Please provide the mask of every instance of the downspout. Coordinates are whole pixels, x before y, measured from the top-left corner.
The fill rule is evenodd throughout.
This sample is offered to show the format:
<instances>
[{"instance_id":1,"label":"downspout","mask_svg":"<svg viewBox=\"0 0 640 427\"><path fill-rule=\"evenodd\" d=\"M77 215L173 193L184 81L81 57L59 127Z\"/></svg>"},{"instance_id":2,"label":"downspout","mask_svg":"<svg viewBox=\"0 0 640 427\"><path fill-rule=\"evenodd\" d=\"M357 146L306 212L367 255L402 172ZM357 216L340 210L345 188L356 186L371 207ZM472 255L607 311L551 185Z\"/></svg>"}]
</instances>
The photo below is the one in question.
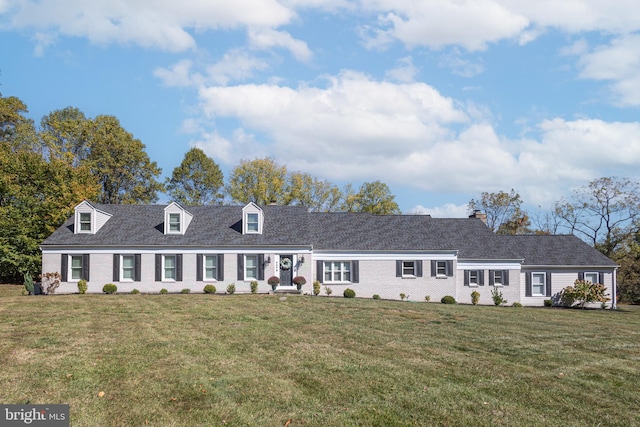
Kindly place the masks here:
<instances>
[{"instance_id":1,"label":"downspout","mask_svg":"<svg viewBox=\"0 0 640 427\"><path fill-rule=\"evenodd\" d=\"M613 271L613 277L612 296L612 300L611 309L616 311L617 307L617 301L616 303L617 297L616 291L617 285L617 266Z\"/></svg>"}]
</instances>

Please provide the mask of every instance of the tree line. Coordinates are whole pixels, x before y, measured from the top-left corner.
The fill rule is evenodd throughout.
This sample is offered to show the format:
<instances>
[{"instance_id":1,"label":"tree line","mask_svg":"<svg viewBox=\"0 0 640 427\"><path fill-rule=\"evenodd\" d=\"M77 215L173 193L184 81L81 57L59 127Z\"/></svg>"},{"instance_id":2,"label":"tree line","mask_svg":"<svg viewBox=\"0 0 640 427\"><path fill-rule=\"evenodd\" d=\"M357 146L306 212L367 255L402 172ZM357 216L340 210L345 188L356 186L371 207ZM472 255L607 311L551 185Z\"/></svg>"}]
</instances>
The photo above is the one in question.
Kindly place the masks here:
<instances>
[{"instance_id":1,"label":"tree line","mask_svg":"<svg viewBox=\"0 0 640 427\"><path fill-rule=\"evenodd\" d=\"M123 128L116 117L107 115L88 118L78 108L70 107L54 111L43 117L38 126L26 116L28 108L19 98L0 96L0 280L18 282L25 273L37 274L40 269L39 244L72 214L74 206L83 199L106 204L146 204L158 202L161 192L183 205L270 203L306 206L310 211L331 212L369 212L375 214L401 214L388 185L380 181L366 182L356 190L351 184L341 187L301 171L291 171L271 158L243 160L232 170L226 182L219 165L198 148L192 148L164 182L159 181L161 170L147 155L144 144ZM516 191L483 192L479 199L468 202L469 213L479 209L487 215L487 225L497 234L559 233L563 232L575 234L621 265L618 273L619 295L627 301L640 302L640 195L638 183L613 177L604 177L574 191L570 199L558 201L553 208L531 217L522 207L523 201Z\"/></svg>"}]
</instances>

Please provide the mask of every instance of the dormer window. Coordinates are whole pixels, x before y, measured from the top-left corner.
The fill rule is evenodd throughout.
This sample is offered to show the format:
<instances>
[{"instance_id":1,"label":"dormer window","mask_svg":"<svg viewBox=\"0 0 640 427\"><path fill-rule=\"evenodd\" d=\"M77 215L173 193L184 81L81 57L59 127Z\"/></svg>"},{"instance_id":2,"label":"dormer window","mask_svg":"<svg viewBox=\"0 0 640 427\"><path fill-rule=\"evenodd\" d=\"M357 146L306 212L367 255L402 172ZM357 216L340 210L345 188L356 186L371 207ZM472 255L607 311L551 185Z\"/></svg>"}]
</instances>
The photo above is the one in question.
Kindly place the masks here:
<instances>
[{"instance_id":1,"label":"dormer window","mask_svg":"<svg viewBox=\"0 0 640 427\"><path fill-rule=\"evenodd\" d=\"M187 211L181 206L174 202L173 202L164 209L164 234L177 234L184 235L193 217L193 215Z\"/></svg>"},{"instance_id":2,"label":"dormer window","mask_svg":"<svg viewBox=\"0 0 640 427\"><path fill-rule=\"evenodd\" d=\"M91 223L92 223L91 218L91 213L87 212L82 212L79 215L80 232L91 232L92 228Z\"/></svg>"},{"instance_id":3,"label":"dormer window","mask_svg":"<svg viewBox=\"0 0 640 427\"><path fill-rule=\"evenodd\" d=\"M243 208L243 234L262 234L263 230L263 226L264 216L262 209L254 203L250 203Z\"/></svg>"},{"instance_id":4,"label":"dormer window","mask_svg":"<svg viewBox=\"0 0 640 427\"><path fill-rule=\"evenodd\" d=\"M169 216L169 230L167 230L171 233L179 233L181 229L180 224L180 214L178 213L170 213Z\"/></svg>"}]
</instances>

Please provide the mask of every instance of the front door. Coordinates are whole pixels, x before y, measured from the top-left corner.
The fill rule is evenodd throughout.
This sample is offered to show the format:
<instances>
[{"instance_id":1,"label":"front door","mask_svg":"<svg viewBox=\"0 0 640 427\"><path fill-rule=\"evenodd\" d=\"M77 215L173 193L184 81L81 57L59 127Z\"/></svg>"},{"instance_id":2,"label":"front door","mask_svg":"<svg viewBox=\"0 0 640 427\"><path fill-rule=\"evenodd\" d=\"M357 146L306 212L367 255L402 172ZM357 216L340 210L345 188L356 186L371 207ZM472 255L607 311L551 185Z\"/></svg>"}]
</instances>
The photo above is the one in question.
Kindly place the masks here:
<instances>
[{"instance_id":1,"label":"front door","mask_svg":"<svg viewBox=\"0 0 640 427\"><path fill-rule=\"evenodd\" d=\"M292 278L293 278L293 255L280 255L280 286L293 286Z\"/></svg>"}]
</instances>

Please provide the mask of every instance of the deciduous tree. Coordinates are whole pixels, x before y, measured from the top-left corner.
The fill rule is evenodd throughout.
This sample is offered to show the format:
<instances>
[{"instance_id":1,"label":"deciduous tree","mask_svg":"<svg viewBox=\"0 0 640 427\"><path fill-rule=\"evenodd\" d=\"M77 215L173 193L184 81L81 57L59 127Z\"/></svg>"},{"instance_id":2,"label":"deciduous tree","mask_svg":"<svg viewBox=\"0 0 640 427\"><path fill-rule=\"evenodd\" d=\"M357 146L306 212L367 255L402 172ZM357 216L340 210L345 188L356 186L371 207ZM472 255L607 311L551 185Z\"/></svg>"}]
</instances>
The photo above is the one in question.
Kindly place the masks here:
<instances>
[{"instance_id":1,"label":"deciduous tree","mask_svg":"<svg viewBox=\"0 0 640 427\"><path fill-rule=\"evenodd\" d=\"M220 190L223 188L223 174L217 163L206 155L203 150L197 148L193 148L186 153L181 164L173 170L171 178L166 180L166 189L171 198L179 203L197 205L205 205L222 202L223 196Z\"/></svg>"},{"instance_id":2,"label":"deciduous tree","mask_svg":"<svg viewBox=\"0 0 640 427\"><path fill-rule=\"evenodd\" d=\"M495 232L501 234L521 234L529 232L530 221L527 213L521 209L522 201L519 194L513 189L508 193L501 191L496 193L482 192L480 200L472 199L468 204L469 213L478 210L483 211L487 216L487 225Z\"/></svg>"},{"instance_id":3,"label":"deciduous tree","mask_svg":"<svg viewBox=\"0 0 640 427\"><path fill-rule=\"evenodd\" d=\"M226 189L230 197L236 202L245 204L251 202L261 205L265 205L273 201L277 203L283 203L287 176L287 170L285 166L278 165L272 157L252 160L242 160L240 164L233 170Z\"/></svg>"}]
</instances>

